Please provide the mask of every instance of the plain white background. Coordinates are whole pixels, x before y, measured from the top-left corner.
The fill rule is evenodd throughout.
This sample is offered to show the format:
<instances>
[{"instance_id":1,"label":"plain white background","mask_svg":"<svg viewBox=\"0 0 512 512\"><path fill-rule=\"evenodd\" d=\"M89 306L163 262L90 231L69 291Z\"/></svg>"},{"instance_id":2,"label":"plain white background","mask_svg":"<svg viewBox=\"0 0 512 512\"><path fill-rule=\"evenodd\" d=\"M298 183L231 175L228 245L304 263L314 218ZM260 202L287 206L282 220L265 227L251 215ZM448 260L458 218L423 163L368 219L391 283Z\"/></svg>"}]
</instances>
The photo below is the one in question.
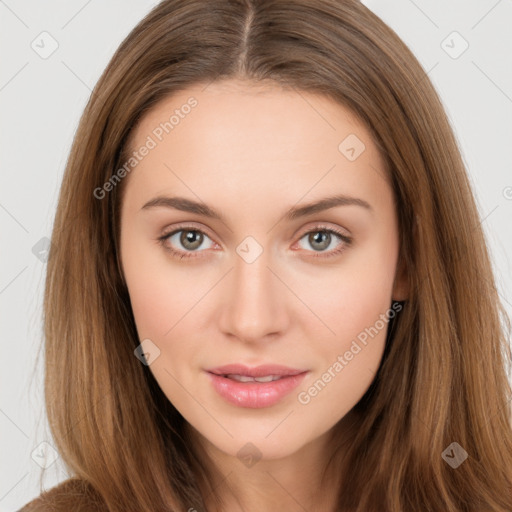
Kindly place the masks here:
<instances>
[{"instance_id":1,"label":"plain white background","mask_svg":"<svg viewBox=\"0 0 512 512\"><path fill-rule=\"evenodd\" d=\"M43 376L40 364L33 378L35 357L41 342L42 299L45 271L44 259L37 248L44 237L50 238L58 192L66 160L79 118L93 87L118 45L135 25L158 2L147 0L72 0L26 1L0 0L0 38L2 55L0 69L1 146L0 217L2 248L0 252L0 301L2 342L0 416L1 445L0 511L14 511L40 493L41 454L45 452L48 464L53 459L52 440L47 431L43 405ZM512 3L508 0L449 0L365 0L366 4L399 34L415 54L439 92L455 129L474 189L493 259L501 297L510 316L512 312L512 234L509 226L512 215ZM49 488L67 478L58 456L45 472L44 487ZM52 45L59 45L50 56L40 55L52 50Z\"/></svg>"}]
</instances>

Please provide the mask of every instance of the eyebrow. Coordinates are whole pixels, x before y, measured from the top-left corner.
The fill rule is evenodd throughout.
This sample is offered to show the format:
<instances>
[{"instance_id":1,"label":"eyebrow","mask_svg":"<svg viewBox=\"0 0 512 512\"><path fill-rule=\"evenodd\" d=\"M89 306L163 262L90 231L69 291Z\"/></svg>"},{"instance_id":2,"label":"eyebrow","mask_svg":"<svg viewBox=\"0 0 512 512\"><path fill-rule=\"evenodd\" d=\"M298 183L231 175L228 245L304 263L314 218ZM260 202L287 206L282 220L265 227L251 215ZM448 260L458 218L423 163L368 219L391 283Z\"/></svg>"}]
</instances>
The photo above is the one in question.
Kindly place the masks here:
<instances>
[{"instance_id":1,"label":"eyebrow","mask_svg":"<svg viewBox=\"0 0 512 512\"><path fill-rule=\"evenodd\" d=\"M288 220L293 220L327 210L335 207L353 205L361 207L371 212L374 211L371 205L365 200L345 195L335 195L314 202L299 206L295 206L291 208L284 214L283 219ZM181 197L170 197L158 196L144 204L141 210L149 209L159 207L171 208L190 213L193 213L224 222L222 215L214 209L204 203Z\"/></svg>"}]
</instances>

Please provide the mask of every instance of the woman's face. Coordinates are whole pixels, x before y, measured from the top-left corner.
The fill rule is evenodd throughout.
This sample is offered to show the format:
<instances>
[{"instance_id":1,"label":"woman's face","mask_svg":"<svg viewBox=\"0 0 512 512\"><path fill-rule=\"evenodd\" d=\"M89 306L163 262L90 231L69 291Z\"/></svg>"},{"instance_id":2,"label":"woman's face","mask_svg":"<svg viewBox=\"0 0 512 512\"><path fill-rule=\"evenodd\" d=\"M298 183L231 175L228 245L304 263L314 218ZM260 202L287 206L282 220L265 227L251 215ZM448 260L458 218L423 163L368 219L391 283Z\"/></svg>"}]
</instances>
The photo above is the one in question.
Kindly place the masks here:
<instances>
[{"instance_id":1,"label":"woman's face","mask_svg":"<svg viewBox=\"0 0 512 512\"><path fill-rule=\"evenodd\" d=\"M326 438L328 431L358 403L376 375L383 353L392 298L402 300L405 288L401 280L395 280L398 252L398 229L391 188L385 178L384 164L367 130L346 108L322 96L230 81L192 87L158 104L138 125L131 145L133 169L127 172L121 218L121 259L138 332L150 369L166 396L209 445L227 455L273 459L291 455L309 444Z\"/></svg>"}]
</instances>

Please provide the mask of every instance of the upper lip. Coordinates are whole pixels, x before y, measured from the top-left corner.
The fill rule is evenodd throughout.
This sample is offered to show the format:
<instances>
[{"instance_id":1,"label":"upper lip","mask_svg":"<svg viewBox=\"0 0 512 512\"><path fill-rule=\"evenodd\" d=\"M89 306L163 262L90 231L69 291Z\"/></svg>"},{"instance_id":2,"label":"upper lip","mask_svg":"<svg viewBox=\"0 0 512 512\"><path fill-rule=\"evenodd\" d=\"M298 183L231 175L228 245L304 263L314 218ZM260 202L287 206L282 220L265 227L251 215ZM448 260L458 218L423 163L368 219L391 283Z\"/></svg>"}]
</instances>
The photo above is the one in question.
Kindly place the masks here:
<instances>
[{"instance_id":1,"label":"upper lip","mask_svg":"<svg viewBox=\"0 0 512 512\"><path fill-rule=\"evenodd\" d=\"M241 375L251 377L262 377L271 375L290 376L298 375L308 370L304 370L273 364L267 364L254 367L250 367L240 364L229 364L226 365L208 369L205 371L218 375L229 375L227 374Z\"/></svg>"}]
</instances>

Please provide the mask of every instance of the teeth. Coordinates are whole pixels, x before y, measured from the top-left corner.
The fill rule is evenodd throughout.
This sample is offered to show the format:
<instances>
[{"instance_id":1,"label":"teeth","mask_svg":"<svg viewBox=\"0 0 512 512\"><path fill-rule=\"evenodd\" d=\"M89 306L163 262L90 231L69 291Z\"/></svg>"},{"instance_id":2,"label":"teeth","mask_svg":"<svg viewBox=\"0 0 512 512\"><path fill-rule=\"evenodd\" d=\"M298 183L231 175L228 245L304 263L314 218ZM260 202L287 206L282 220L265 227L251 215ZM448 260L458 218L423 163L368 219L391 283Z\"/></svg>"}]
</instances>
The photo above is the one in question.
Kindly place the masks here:
<instances>
[{"instance_id":1,"label":"teeth","mask_svg":"<svg viewBox=\"0 0 512 512\"><path fill-rule=\"evenodd\" d=\"M265 382L269 382L277 380L281 378L281 376L273 375L264 376L260 377L253 377L242 375L233 374L229 374L224 376L226 377L240 382L260 382L264 383Z\"/></svg>"},{"instance_id":2,"label":"teeth","mask_svg":"<svg viewBox=\"0 0 512 512\"><path fill-rule=\"evenodd\" d=\"M236 380L240 382L251 382L255 380L254 378L247 376L231 374L230 374L226 377L232 379L232 380Z\"/></svg>"},{"instance_id":3,"label":"teeth","mask_svg":"<svg viewBox=\"0 0 512 512\"><path fill-rule=\"evenodd\" d=\"M259 377L255 377L255 380L258 382L269 382L280 379L282 377L278 376L274 376L270 375L269 376Z\"/></svg>"}]
</instances>

